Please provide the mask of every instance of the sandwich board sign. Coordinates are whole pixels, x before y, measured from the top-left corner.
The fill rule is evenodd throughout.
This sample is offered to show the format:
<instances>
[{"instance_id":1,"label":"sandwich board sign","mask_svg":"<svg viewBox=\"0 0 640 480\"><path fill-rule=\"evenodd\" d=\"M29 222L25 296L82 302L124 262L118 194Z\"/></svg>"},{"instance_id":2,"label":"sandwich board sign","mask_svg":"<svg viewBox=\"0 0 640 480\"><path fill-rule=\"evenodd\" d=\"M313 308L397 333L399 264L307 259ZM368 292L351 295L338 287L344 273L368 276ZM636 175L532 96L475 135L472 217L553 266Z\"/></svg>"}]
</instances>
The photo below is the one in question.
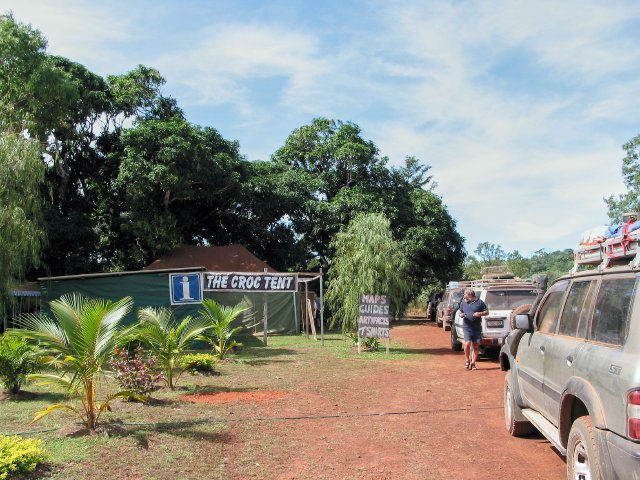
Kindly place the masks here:
<instances>
[{"instance_id":1,"label":"sandwich board sign","mask_svg":"<svg viewBox=\"0 0 640 480\"><path fill-rule=\"evenodd\" d=\"M389 340L390 336L389 329L389 304L387 295L367 294L360 294L358 325L358 352L360 353L361 338L386 338L386 350L389 354Z\"/></svg>"},{"instance_id":2,"label":"sandwich board sign","mask_svg":"<svg viewBox=\"0 0 640 480\"><path fill-rule=\"evenodd\" d=\"M202 302L202 277L200 273L178 273L178 274L169 274L171 301L171 305L197 304Z\"/></svg>"}]
</instances>

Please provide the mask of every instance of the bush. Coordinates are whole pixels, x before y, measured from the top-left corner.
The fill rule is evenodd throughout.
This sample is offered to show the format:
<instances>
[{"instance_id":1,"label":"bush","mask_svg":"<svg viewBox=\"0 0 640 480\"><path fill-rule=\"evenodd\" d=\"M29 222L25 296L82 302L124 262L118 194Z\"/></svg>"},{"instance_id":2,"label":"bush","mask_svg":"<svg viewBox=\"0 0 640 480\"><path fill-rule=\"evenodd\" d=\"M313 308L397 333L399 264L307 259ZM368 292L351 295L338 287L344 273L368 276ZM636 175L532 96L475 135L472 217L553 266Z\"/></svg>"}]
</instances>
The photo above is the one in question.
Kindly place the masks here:
<instances>
[{"instance_id":1,"label":"bush","mask_svg":"<svg viewBox=\"0 0 640 480\"><path fill-rule=\"evenodd\" d=\"M361 337L360 341L361 345L361 348L367 351L377 351L380 346L380 341L376 338ZM346 335L351 339L354 346L358 346L358 335L355 333Z\"/></svg>"},{"instance_id":2,"label":"bush","mask_svg":"<svg viewBox=\"0 0 640 480\"><path fill-rule=\"evenodd\" d=\"M125 349L116 349L114 358L111 363L114 370L116 379L122 389L129 390L141 395L146 395L152 391L155 387L155 383L164 380L163 375L154 373L157 366L157 361L152 355L145 360L143 348L139 346L133 352L133 356Z\"/></svg>"},{"instance_id":3,"label":"bush","mask_svg":"<svg viewBox=\"0 0 640 480\"><path fill-rule=\"evenodd\" d=\"M21 385L25 383L28 375L40 371L44 365L44 358L38 349L28 344L22 339L16 336L6 334L0 337L0 381L8 392L16 394L20 391Z\"/></svg>"},{"instance_id":4,"label":"bush","mask_svg":"<svg viewBox=\"0 0 640 480\"><path fill-rule=\"evenodd\" d=\"M210 354L185 354L181 359L181 366L192 374L205 373L210 373L214 372L217 361L217 357Z\"/></svg>"},{"instance_id":5,"label":"bush","mask_svg":"<svg viewBox=\"0 0 640 480\"><path fill-rule=\"evenodd\" d=\"M34 439L24 439L18 436L11 436L7 437L0 437L0 480L5 480L9 474L20 473L26 473L34 470L37 465L45 459L45 453L42 447L42 441Z\"/></svg>"}]
</instances>

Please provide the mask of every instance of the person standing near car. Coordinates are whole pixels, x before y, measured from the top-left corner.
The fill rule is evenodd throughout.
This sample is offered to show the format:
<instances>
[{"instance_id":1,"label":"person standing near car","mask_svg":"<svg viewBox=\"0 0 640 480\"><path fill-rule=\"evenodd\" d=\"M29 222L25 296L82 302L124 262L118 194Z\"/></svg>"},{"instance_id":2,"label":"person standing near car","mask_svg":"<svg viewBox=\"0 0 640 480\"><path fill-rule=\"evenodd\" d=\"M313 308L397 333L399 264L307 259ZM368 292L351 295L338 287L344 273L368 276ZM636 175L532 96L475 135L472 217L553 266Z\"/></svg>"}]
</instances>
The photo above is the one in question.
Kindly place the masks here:
<instances>
[{"instance_id":1,"label":"person standing near car","mask_svg":"<svg viewBox=\"0 0 640 480\"><path fill-rule=\"evenodd\" d=\"M476 370L476 362L479 356L479 344L482 333L482 321L481 317L488 315L489 311L485 303L477 297L475 291L468 287L464 292L464 299L461 301L458 313L463 319L464 350L465 356L465 368L471 370Z\"/></svg>"}]
</instances>

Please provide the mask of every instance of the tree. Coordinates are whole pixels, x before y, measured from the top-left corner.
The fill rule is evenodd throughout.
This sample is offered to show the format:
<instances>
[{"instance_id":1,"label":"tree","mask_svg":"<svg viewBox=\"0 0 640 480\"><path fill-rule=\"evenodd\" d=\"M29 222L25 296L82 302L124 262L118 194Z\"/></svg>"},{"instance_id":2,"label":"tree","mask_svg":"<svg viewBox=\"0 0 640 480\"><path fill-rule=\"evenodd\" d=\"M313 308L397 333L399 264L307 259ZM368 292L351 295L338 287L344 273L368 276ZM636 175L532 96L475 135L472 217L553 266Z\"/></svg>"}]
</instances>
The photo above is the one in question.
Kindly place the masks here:
<instances>
[{"instance_id":1,"label":"tree","mask_svg":"<svg viewBox=\"0 0 640 480\"><path fill-rule=\"evenodd\" d=\"M415 188L410 191L405 213L407 220L396 228L404 250L409 260L407 274L412 286L412 294L416 295L427 286L434 284L441 284L453 278L460 278L462 271L461 267L464 257L464 240L456 230L456 223L449 214L441 199L432 192L419 188Z\"/></svg>"},{"instance_id":2,"label":"tree","mask_svg":"<svg viewBox=\"0 0 640 480\"><path fill-rule=\"evenodd\" d=\"M329 264L332 253L330 244L337 232L359 213L370 211L383 211L379 193L382 186L387 184L389 173L385 165L387 160L379 157L377 148L373 143L362 138L360 129L356 124L316 117L312 122L293 131L286 140L284 145L274 153L271 160L283 163L310 174L316 181L311 196L299 211L293 212L291 221L310 259L318 255L325 265Z\"/></svg>"},{"instance_id":3,"label":"tree","mask_svg":"<svg viewBox=\"0 0 640 480\"><path fill-rule=\"evenodd\" d=\"M129 238L128 250L130 258L127 268L138 268L179 244L201 244L205 241L211 244L228 244L233 232L227 231L225 219L232 215L240 189L238 168L240 161L237 143L225 140L215 129L195 127L177 115L169 119L155 119L143 120L122 134L124 153L120 166L117 181L117 188L122 193L121 216L124 220L121 225L122 232Z\"/></svg>"},{"instance_id":4,"label":"tree","mask_svg":"<svg viewBox=\"0 0 640 480\"><path fill-rule=\"evenodd\" d=\"M181 357L190 350L198 337L211 327L206 321L188 316L179 321L174 320L171 310L164 308L156 308L148 307L139 310L138 315L139 324L132 333L131 338L135 338L148 347L152 353L158 360L162 368L166 382L171 389L175 389L174 372L180 362Z\"/></svg>"},{"instance_id":5,"label":"tree","mask_svg":"<svg viewBox=\"0 0 640 480\"><path fill-rule=\"evenodd\" d=\"M41 32L25 25L19 24L10 13L0 17L0 80L0 123L3 129L16 133L27 130L31 137L44 142L49 134L62 120L69 105L76 100L78 93L73 83L65 73L59 69L45 52L47 43Z\"/></svg>"},{"instance_id":6,"label":"tree","mask_svg":"<svg viewBox=\"0 0 640 480\"><path fill-rule=\"evenodd\" d=\"M360 294L386 294L393 312L397 313L402 311L410 289L406 277L407 261L400 243L392 238L389 220L380 214L371 213L357 216L347 227L337 235L334 241L335 253L332 264L327 292L327 301L334 314L331 321L332 325L339 324L345 333L357 331L358 319L358 310Z\"/></svg>"},{"instance_id":7,"label":"tree","mask_svg":"<svg viewBox=\"0 0 640 480\"><path fill-rule=\"evenodd\" d=\"M17 334L36 342L52 356L58 358L58 362L65 371L60 374L37 374L29 376L31 380L44 385L61 386L75 402L70 404L54 404L37 413L32 423L59 409L67 409L76 414L88 429L95 429L103 412L108 410L112 399L136 396L133 392L123 390L107 395L101 401L97 399L99 382L104 376L104 366L111 358L116 348L122 344L127 335L127 330L122 324L132 305L132 300L129 296L115 302L86 298L78 294L70 294L51 302L50 307L55 319L42 315L27 314L20 319L21 329L13 331Z\"/></svg>"},{"instance_id":8,"label":"tree","mask_svg":"<svg viewBox=\"0 0 640 480\"><path fill-rule=\"evenodd\" d=\"M243 303L230 307L220 305L212 299L204 299L202 302L202 308L199 312L199 318L205 321L211 328L199 338L208 342L213 348L213 352L218 359L222 360L227 353L239 344L232 338L243 329L243 325L232 328L233 321L242 313L248 309L247 305Z\"/></svg>"},{"instance_id":9,"label":"tree","mask_svg":"<svg viewBox=\"0 0 640 480\"><path fill-rule=\"evenodd\" d=\"M572 249L560 250L549 252L544 249L540 249L533 254L531 258L531 275L541 273L548 275L549 284L557 278L568 273L573 266L574 257L574 253Z\"/></svg>"},{"instance_id":10,"label":"tree","mask_svg":"<svg viewBox=\"0 0 640 480\"><path fill-rule=\"evenodd\" d=\"M6 391L12 394L18 394L21 387L27 380L27 376L43 369L45 365L45 359L38 347L30 345L23 339L14 335L6 334L0 336L0 383L4 384Z\"/></svg>"},{"instance_id":11,"label":"tree","mask_svg":"<svg viewBox=\"0 0 640 480\"><path fill-rule=\"evenodd\" d=\"M616 196L612 195L605 199L608 209L608 215L613 223L621 223L623 213L629 211L640 211L640 135L639 134L623 145L623 150L627 153L622 162L622 172L624 184L627 188L627 192Z\"/></svg>"},{"instance_id":12,"label":"tree","mask_svg":"<svg viewBox=\"0 0 640 480\"><path fill-rule=\"evenodd\" d=\"M15 133L0 131L0 307L11 281L22 279L29 266L38 264L41 247L45 239L42 223L40 196L39 188L44 176L44 167L39 155L38 143Z\"/></svg>"},{"instance_id":13,"label":"tree","mask_svg":"<svg viewBox=\"0 0 640 480\"><path fill-rule=\"evenodd\" d=\"M481 262L485 263L485 266L500 265L507 259L507 255L504 251L500 245L493 244L488 242L479 243L474 252L479 258Z\"/></svg>"}]
</instances>

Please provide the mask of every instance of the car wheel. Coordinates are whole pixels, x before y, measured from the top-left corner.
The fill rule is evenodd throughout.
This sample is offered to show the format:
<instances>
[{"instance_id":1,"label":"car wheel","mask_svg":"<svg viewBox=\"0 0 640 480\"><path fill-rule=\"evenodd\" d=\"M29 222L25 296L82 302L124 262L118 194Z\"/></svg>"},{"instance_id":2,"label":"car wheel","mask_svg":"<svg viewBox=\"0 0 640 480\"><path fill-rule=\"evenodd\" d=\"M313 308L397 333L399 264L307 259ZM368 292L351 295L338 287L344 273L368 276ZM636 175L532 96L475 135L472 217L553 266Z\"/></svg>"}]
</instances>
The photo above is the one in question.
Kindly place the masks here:
<instances>
[{"instance_id":1,"label":"car wheel","mask_svg":"<svg viewBox=\"0 0 640 480\"><path fill-rule=\"evenodd\" d=\"M516 437L530 434L535 430L531 422L518 420L516 419L521 416L521 410L515 401L512 386L512 377L511 372L507 372L505 377L504 386L504 411L505 425L507 430L511 435Z\"/></svg>"},{"instance_id":2,"label":"car wheel","mask_svg":"<svg viewBox=\"0 0 640 480\"><path fill-rule=\"evenodd\" d=\"M579 480L583 479L596 480L601 480L600 464L598 447L593 426L590 417L583 416L578 418L574 421L569 434L567 449L567 478Z\"/></svg>"},{"instance_id":3,"label":"car wheel","mask_svg":"<svg viewBox=\"0 0 640 480\"><path fill-rule=\"evenodd\" d=\"M436 316L436 326L440 328L441 326L442 328L442 323Z\"/></svg>"},{"instance_id":4,"label":"car wheel","mask_svg":"<svg viewBox=\"0 0 640 480\"><path fill-rule=\"evenodd\" d=\"M450 330L450 326L445 322L444 321L442 327L444 331L448 331Z\"/></svg>"},{"instance_id":5,"label":"car wheel","mask_svg":"<svg viewBox=\"0 0 640 480\"><path fill-rule=\"evenodd\" d=\"M452 324L451 331L451 346L452 350L457 352L462 351L463 347L462 343L458 340L455 329L455 328Z\"/></svg>"}]
</instances>

